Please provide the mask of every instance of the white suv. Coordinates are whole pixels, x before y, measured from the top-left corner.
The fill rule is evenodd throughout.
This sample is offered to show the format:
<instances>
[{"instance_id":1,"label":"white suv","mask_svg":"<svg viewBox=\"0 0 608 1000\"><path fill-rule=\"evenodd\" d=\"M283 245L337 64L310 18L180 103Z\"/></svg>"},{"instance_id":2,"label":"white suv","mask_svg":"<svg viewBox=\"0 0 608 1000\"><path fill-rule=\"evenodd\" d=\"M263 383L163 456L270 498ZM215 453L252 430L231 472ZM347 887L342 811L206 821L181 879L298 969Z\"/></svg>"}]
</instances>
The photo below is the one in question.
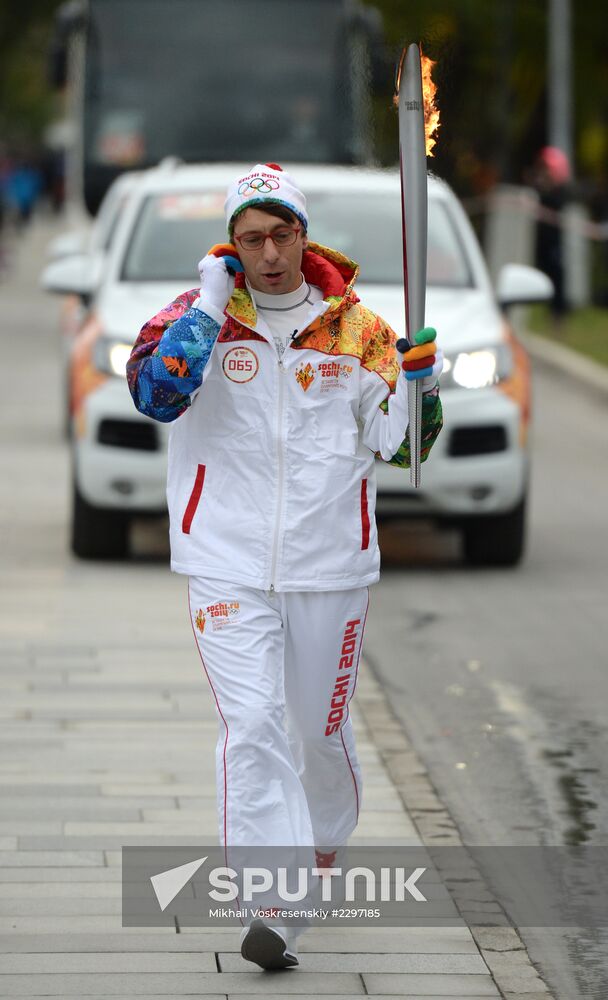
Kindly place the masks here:
<instances>
[{"instance_id":1,"label":"white suv","mask_svg":"<svg viewBox=\"0 0 608 1000\"><path fill-rule=\"evenodd\" d=\"M468 562L505 565L517 563L523 551L526 497L529 472L528 430L531 407L528 356L507 322L504 309L509 304L546 300L551 294L551 282L541 273L519 265L508 265L501 274L495 295L475 235L459 202L447 184L430 177L426 322L436 327L447 362L440 382L445 426L422 468L422 488L413 490L407 472L378 463L378 515L422 516L462 528ZM74 495L71 542L75 553L83 558L122 557L128 553L128 523L134 515L162 513L165 509L166 444L169 427L139 415L133 406L124 375L126 359L143 323L183 291L198 286L197 262L212 244L226 240L223 206L226 183L243 165L223 164L204 166L182 166L143 173L131 190L105 262L103 278L94 292L91 311L74 344L71 363L74 412ZM342 251L362 266L357 290L362 302L384 317L400 335L404 333L399 176L395 171L290 165L308 199L311 239ZM48 268L43 281L48 290L92 294L84 277L87 262L70 259Z\"/></svg>"}]
</instances>

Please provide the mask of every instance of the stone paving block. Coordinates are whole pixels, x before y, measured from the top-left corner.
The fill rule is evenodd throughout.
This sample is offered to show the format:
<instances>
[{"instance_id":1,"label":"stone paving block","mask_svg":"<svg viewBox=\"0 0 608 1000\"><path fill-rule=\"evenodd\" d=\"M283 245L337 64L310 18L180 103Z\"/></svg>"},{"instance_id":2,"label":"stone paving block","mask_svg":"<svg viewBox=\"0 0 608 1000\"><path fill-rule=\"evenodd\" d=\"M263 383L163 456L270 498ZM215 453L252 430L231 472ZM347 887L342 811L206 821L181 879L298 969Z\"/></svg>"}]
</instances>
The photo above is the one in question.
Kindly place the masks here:
<instances>
[{"instance_id":1,"label":"stone paving block","mask_svg":"<svg viewBox=\"0 0 608 1000\"><path fill-rule=\"evenodd\" d=\"M359 1000L361 993L355 993L345 994L341 993L339 994L332 994L332 1000ZM312 993L297 993L298 1000L318 1000L318 994ZM281 993L277 994L273 993L273 1000L291 1000L294 994ZM232 992L228 994L227 1000L242 1000L244 994L240 994ZM207 1000L206 994L204 999ZM394 997L390 999L395 1000Z\"/></svg>"},{"instance_id":2,"label":"stone paving block","mask_svg":"<svg viewBox=\"0 0 608 1000\"><path fill-rule=\"evenodd\" d=\"M170 795L176 797L182 806L190 802L191 797L215 802L215 795L208 794L202 795L206 788L205 784L201 781L189 784L177 781L173 783L161 782L153 783L153 777L146 783L105 783L100 786L100 791L102 795L121 797L126 796L145 796L150 798Z\"/></svg>"},{"instance_id":3,"label":"stone paving block","mask_svg":"<svg viewBox=\"0 0 608 1000\"><path fill-rule=\"evenodd\" d=\"M49 820L24 819L18 816L12 819L5 819L0 822L0 834L11 834L15 835L32 834L47 836L59 835L62 831L63 824L61 819ZM40 807L37 812L38 816L47 811ZM46 839L39 846L43 847L47 846Z\"/></svg>"},{"instance_id":4,"label":"stone paving block","mask_svg":"<svg viewBox=\"0 0 608 1000\"><path fill-rule=\"evenodd\" d=\"M90 770L82 770L82 765L73 767L70 771L51 771L45 766L44 770L40 769L36 773L32 773L30 768L13 767L2 770L2 765L0 761L0 787L15 784L20 788L26 785L77 785L81 784L86 785L93 780L100 783L133 783L152 784L170 783L176 780L169 772L152 769L141 771L110 771L93 766ZM96 790L98 786L94 785L92 789Z\"/></svg>"},{"instance_id":5,"label":"stone paving block","mask_svg":"<svg viewBox=\"0 0 608 1000\"><path fill-rule=\"evenodd\" d=\"M207 992L220 990L242 996L272 996L278 993L292 996L312 991L316 995L350 994L356 996L364 995L363 985L359 976L344 974L319 974L301 975L296 970L271 976L261 971L241 974L195 973L166 973L70 974L37 974L7 975L2 977L2 987L8 997L31 996L88 996L92 993L105 994L109 997L123 994L130 997L152 992L165 992L173 996L180 993L206 996Z\"/></svg>"},{"instance_id":6,"label":"stone paving block","mask_svg":"<svg viewBox=\"0 0 608 1000\"><path fill-rule=\"evenodd\" d=\"M65 786L52 782L44 783L43 781L27 783L19 783L11 784L0 779L2 801L4 806L9 799L17 800L21 803L26 803L31 799L56 797L65 791ZM69 789L66 793L70 798L77 797L92 797L101 795L100 786L95 784L75 784L70 784ZM166 790L163 794L168 794ZM46 802L44 808L46 809Z\"/></svg>"},{"instance_id":7,"label":"stone paving block","mask_svg":"<svg viewBox=\"0 0 608 1000\"><path fill-rule=\"evenodd\" d=\"M395 836L417 836L417 830L407 815L403 813L372 811L366 813L364 809L360 816L357 828L359 836L374 835L381 836L385 839Z\"/></svg>"},{"instance_id":8,"label":"stone paving block","mask_svg":"<svg viewBox=\"0 0 608 1000\"><path fill-rule=\"evenodd\" d=\"M215 733L217 726L215 722L205 722L198 719L185 719L174 713L168 717L163 714L160 718L151 721L148 717L117 719L112 716L96 719L88 719L84 721L71 721L69 730L75 737L92 736L98 739L107 738L129 740L134 737L152 742L162 736L174 735L186 739L188 734L192 737L205 738L209 732Z\"/></svg>"},{"instance_id":9,"label":"stone paving block","mask_svg":"<svg viewBox=\"0 0 608 1000\"><path fill-rule=\"evenodd\" d=\"M522 950L513 952L498 952L484 951L483 955L491 972L500 983L502 990L519 994L523 996L536 992L542 992L545 985L532 964L526 952Z\"/></svg>"},{"instance_id":10,"label":"stone paving block","mask_svg":"<svg viewBox=\"0 0 608 1000\"><path fill-rule=\"evenodd\" d=\"M194 939L177 934L173 928L158 928L154 930L143 930L139 933L125 933L125 929L112 933L87 932L75 935L68 933L29 934L20 932L0 934L0 953L9 953L18 954L31 952L40 953L70 952L80 954L97 954L107 952L179 952L212 953L215 949L201 949Z\"/></svg>"},{"instance_id":11,"label":"stone paving block","mask_svg":"<svg viewBox=\"0 0 608 1000\"><path fill-rule=\"evenodd\" d=\"M215 799L209 799L206 808L191 806L185 809L179 809L174 804L172 808L142 808L142 816L146 824L158 824L170 823L174 825L186 824L200 826L209 825L210 815L217 828L216 807Z\"/></svg>"},{"instance_id":12,"label":"stone paving block","mask_svg":"<svg viewBox=\"0 0 608 1000\"><path fill-rule=\"evenodd\" d=\"M70 866L68 867L104 865L103 851L99 850L94 851L90 850L24 850L2 852L0 860L5 867L22 867L43 866L57 867Z\"/></svg>"},{"instance_id":13,"label":"stone paving block","mask_svg":"<svg viewBox=\"0 0 608 1000\"><path fill-rule=\"evenodd\" d=\"M372 951L379 954L392 954L479 955L478 949L468 929L459 920L459 926L447 927L428 926L371 928L366 927L334 928L325 926L308 930L299 939L298 945L300 953L330 953L357 954ZM178 937L198 941L203 948L211 948L218 952L240 954L238 944L240 928L207 928L181 927Z\"/></svg>"},{"instance_id":14,"label":"stone paving block","mask_svg":"<svg viewBox=\"0 0 608 1000\"><path fill-rule=\"evenodd\" d=\"M144 719L151 713L157 713L162 717L174 711L168 698L159 693L146 693L129 696L117 691L113 696L97 691L93 700L90 692L73 692L67 686L60 691L32 692L8 692L3 695L3 712L26 711L31 719L56 719L71 718L83 720L105 718L112 720L125 719Z\"/></svg>"},{"instance_id":15,"label":"stone paving block","mask_svg":"<svg viewBox=\"0 0 608 1000\"><path fill-rule=\"evenodd\" d=\"M159 972L165 973L178 972L212 972L218 974L214 953L156 953L133 951L129 952L77 953L70 952L16 954L0 956L0 974L38 974L101 973L142 972L146 973Z\"/></svg>"},{"instance_id":16,"label":"stone paving block","mask_svg":"<svg viewBox=\"0 0 608 1000\"><path fill-rule=\"evenodd\" d=\"M62 643L52 642L47 644L41 645L34 643L28 643L26 647L29 655L36 661L42 662L59 658L63 663L67 660L91 659L94 660L98 658L98 652L95 646L76 642Z\"/></svg>"},{"instance_id":17,"label":"stone paving block","mask_svg":"<svg viewBox=\"0 0 608 1000\"><path fill-rule=\"evenodd\" d=\"M301 969L306 972L394 973L423 974L452 974L488 975L488 970L480 955L434 955L366 953L354 952L350 954L309 952L300 952ZM221 972L237 972L246 971L250 965L237 953L220 952L219 958Z\"/></svg>"},{"instance_id":18,"label":"stone paving block","mask_svg":"<svg viewBox=\"0 0 608 1000\"><path fill-rule=\"evenodd\" d=\"M500 999L500 993L490 976L472 975L440 975L430 974L426 975L390 973L363 973L362 976L367 993L372 996L383 994L390 996L437 997L453 996L471 1000L478 997L491 997Z\"/></svg>"},{"instance_id":19,"label":"stone paving block","mask_svg":"<svg viewBox=\"0 0 608 1000\"><path fill-rule=\"evenodd\" d=\"M151 741L142 745L134 741L122 743L112 742L110 746L106 741L86 740L72 740L64 753L46 756L47 763L70 768L89 766L92 771L102 756L105 764L118 769L127 759L133 764L143 768L150 757L157 758L159 753L158 742L155 746ZM172 765L176 766L190 754L194 756L191 739L180 742L176 741L172 742L170 748L163 746L162 751L163 763L170 769ZM211 762L205 764L204 754L210 754L210 749L202 742L196 749L201 756L201 765L199 769L199 777L203 780L211 780L213 771ZM32 752L32 767L38 763L39 754Z\"/></svg>"},{"instance_id":20,"label":"stone paving block","mask_svg":"<svg viewBox=\"0 0 608 1000\"><path fill-rule=\"evenodd\" d=\"M92 868L84 867L46 867L42 868L34 867L4 868L0 867L0 885L14 882L41 883L65 883L120 882L122 877L120 868L101 866ZM3 858L0 854L0 865Z\"/></svg>"},{"instance_id":21,"label":"stone paving block","mask_svg":"<svg viewBox=\"0 0 608 1000\"><path fill-rule=\"evenodd\" d=\"M192 846L198 844L210 844L215 842L217 834L217 822L212 834L201 832L196 826L189 832L182 827L178 832L171 828L171 832L160 835L150 833L151 824L137 824L139 832L132 835L112 835L99 833L95 836L76 836L70 835L39 837L34 836L18 838L18 845L25 853L34 852L43 845L56 852L66 848L97 849L103 851L106 857L111 854L116 860L108 863L120 865L122 856L119 848L123 846L138 846L142 845L170 847L175 846Z\"/></svg>"},{"instance_id":22,"label":"stone paving block","mask_svg":"<svg viewBox=\"0 0 608 1000\"><path fill-rule=\"evenodd\" d=\"M0 882L0 901L8 899L17 900L68 898L93 899L110 898L114 899L122 897L122 886L119 880L111 882L37 882Z\"/></svg>"},{"instance_id":23,"label":"stone paving block","mask_svg":"<svg viewBox=\"0 0 608 1000\"><path fill-rule=\"evenodd\" d=\"M43 804L25 800L18 802L3 799L3 805L11 817L24 820L23 826L43 814L46 821L54 819L63 820L84 820L104 815L115 821L136 821L139 817L141 806L136 802L115 801L106 797L99 796L89 799L58 796L50 801L46 798Z\"/></svg>"},{"instance_id":24,"label":"stone paving block","mask_svg":"<svg viewBox=\"0 0 608 1000\"><path fill-rule=\"evenodd\" d=\"M185 814L175 809L175 820L171 822L106 822L102 821L92 822L65 822L64 827L64 836L98 836L122 838L144 837L165 837L170 838L174 835L183 836L190 828L192 837L214 837L217 833L217 819L215 815L192 818Z\"/></svg>"},{"instance_id":25,"label":"stone paving block","mask_svg":"<svg viewBox=\"0 0 608 1000\"><path fill-rule=\"evenodd\" d=\"M510 991L503 993L504 1000L553 1000L553 995L548 990L544 991L539 991L529 993L527 992L522 994L518 991L514 993Z\"/></svg>"},{"instance_id":26,"label":"stone paving block","mask_svg":"<svg viewBox=\"0 0 608 1000\"><path fill-rule=\"evenodd\" d=\"M489 927L477 926L471 929L473 929L477 943L483 949L494 951L504 951L523 950L524 946L516 930L512 927Z\"/></svg>"},{"instance_id":27,"label":"stone paving block","mask_svg":"<svg viewBox=\"0 0 608 1000\"><path fill-rule=\"evenodd\" d=\"M16 850L17 846L17 836L0 835L0 851ZM1 863L1 855L0 857L0 865Z\"/></svg>"},{"instance_id":28,"label":"stone paving block","mask_svg":"<svg viewBox=\"0 0 608 1000\"><path fill-rule=\"evenodd\" d=\"M49 934L65 933L77 935L112 933L134 934L141 933L141 928L122 927L121 917L117 915L86 915L84 916L54 916L46 918L29 916L15 917L0 917L0 934L12 932L27 934ZM175 934L173 928L168 927L167 933ZM161 928L153 928L157 931Z\"/></svg>"},{"instance_id":29,"label":"stone paving block","mask_svg":"<svg viewBox=\"0 0 608 1000\"><path fill-rule=\"evenodd\" d=\"M179 808L185 811L196 810L204 810L216 814L217 806L217 800L215 795L209 795L201 796L199 787L198 796L193 792L184 797L184 796L177 795L177 800Z\"/></svg>"},{"instance_id":30,"label":"stone paving block","mask_svg":"<svg viewBox=\"0 0 608 1000\"><path fill-rule=\"evenodd\" d=\"M40 898L16 899L0 899L0 917L41 917L93 915L122 915L122 898L94 898L83 896L71 898L53 898L48 896Z\"/></svg>"},{"instance_id":31,"label":"stone paving block","mask_svg":"<svg viewBox=\"0 0 608 1000\"><path fill-rule=\"evenodd\" d=\"M372 947L376 953L450 954L478 955L478 949L466 926L452 927L366 928L334 929L330 928L312 929L302 936L299 942L299 951L357 953L365 951Z\"/></svg>"},{"instance_id":32,"label":"stone paving block","mask_svg":"<svg viewBox=\"0 0 608 1000\"><path fill-rule=\"evenodd\" d=\"M281 996L285 997L311 995L317 998L320 994L333 997L350 996L355 997L366 995L361 978L357 975L333 973L326 974L314 973L304 973L300 968L270 975L260 970L241 973L222 973L219 982L228 995L241 998L245 996Z\"/></svg>"},{"instance_id":33,"label":"stone paving block","mask_svg":"<svg viewBox=\"0 0 608 1000\"><path fill-rule=\"evenodd\" d=\"M28 718L26 710L20 710L19 714L12 718L5 718L0 731L0 744L4 750L9 746L16 746L25 741L26 735L28 744L33 744L43 739L59 738L62 733L60 720L51 720L43 722ZM1 694L0 701L5 695Z\"/></svg>"},{"instance_id":34,"label":"stone paving block","mask_svg":"<svg viewBox=\"0 0 608 1000\"><path fill-rule=\"evenodd\" d=\"M105 707L89 700L88 706L69 705L59 709L46 703L26 709L33 720L55 718L63 720L72 720L79 724L89 721L105 719L111 721L118 719L137 721L145 720L150 723L151 729L162 722L163 718L172 716L174 712L173 706L168 702L136 707L128 707L121 704L119 698L115 704L110 704Z\"/></svg>"}]
</instances>

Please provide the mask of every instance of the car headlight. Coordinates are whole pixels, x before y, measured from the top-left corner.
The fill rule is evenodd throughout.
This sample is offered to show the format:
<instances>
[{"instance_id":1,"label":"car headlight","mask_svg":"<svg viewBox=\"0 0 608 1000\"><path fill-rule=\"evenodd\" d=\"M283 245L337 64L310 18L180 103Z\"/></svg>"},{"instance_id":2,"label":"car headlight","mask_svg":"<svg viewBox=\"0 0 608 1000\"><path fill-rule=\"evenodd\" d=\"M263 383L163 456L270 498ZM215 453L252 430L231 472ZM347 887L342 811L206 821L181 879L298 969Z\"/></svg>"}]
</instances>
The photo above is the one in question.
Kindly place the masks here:
<instances>
[{"instance_id":1,"label":"car headlight","mask_svg":"<svg viewBox=\"0 0 608 1000\"><path fill-rule=\"evenodd\" d=\"M96 341L93 355L95 367L100 371L115 376L126 377L126 365L131 353L133 345L127 343L122 340L101 335Z\"/></svg>"},{"instance_id":2,"label":"car headlight","mask_svg":"<svg viewBox=\"0 0 608 1000\"><path fill-rule=\"evenodd\" d=\"M483 388L493 385L509 377L513 368L513 358L511 350L506 343L493 347L467 352L461 352L455 355L445 357L443 370L440 379L443 387L457 387L470 389Z\"/></svg>"}]
</instances>

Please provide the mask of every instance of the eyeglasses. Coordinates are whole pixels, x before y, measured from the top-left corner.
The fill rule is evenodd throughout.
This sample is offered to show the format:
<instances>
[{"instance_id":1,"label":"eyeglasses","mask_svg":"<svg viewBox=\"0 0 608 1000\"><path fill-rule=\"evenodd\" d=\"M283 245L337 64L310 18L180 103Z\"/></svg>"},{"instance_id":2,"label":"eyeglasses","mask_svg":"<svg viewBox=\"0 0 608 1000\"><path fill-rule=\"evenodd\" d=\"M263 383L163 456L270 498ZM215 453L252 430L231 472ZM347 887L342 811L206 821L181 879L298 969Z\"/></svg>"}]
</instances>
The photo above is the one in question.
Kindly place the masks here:
<instances>
[{"instance_id":1,"label":"eyeglasses","mask_svg":"<svg viewBox=\"0 0 608 1000\"><path fill-rule=\"evenodd\" d=\"M238 236L234 235L234 239L244 250L255 251L261 250L265 246L266 240L270 238L277 247L281 248L290 246L296 243L297 235L301 230L301 226L296 227L291 227L279 228L268 234L260 232L248 232Z\"/></svg>"}]
</instances>

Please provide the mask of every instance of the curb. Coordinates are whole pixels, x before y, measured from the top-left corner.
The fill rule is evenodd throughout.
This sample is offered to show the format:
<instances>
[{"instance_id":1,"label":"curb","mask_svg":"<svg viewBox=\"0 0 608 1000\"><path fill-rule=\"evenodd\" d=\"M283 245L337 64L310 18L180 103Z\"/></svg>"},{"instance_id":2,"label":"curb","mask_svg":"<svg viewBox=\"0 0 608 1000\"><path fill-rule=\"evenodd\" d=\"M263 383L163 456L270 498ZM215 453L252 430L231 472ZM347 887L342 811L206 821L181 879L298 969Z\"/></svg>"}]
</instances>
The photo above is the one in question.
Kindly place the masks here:
<instances>
[{"instance_id":1,"label":"curb","mask_svg":"<svg viewBox=\"0 0 608 1000\"><path fill-rule=\"evenodd\" d=\"M601 364L558 342L524 330L518 334L533 360L546 368L558 373L575 379L587 389L591 388L603 396L608 396L608 368Z\"/></svg>"},{"instance_id":2,"label":"curb","mask_svg":"<svg viewBox=\"0 0 608 1000\"><path fill-rule=\"evenodd\" d=\"M357 694L357 705L370 741L374 744L403 804L424 846L464 847L454 820L440 800L427 772L407 737L401 723L393 712L369 662L363 657L363 669L360 673ZM556 1000L530 959L525 944L485 884L482 876L471 861L466 869L467 886L464 890L457 881L451 882L448 876L444 881L454 904L468 928L504 1000L552 1000ZM496 921L495 925L475 926L466 920L471 900L486 900ZM479 905L472 911L479 914Z\"/></svg>"}]
</instances>

